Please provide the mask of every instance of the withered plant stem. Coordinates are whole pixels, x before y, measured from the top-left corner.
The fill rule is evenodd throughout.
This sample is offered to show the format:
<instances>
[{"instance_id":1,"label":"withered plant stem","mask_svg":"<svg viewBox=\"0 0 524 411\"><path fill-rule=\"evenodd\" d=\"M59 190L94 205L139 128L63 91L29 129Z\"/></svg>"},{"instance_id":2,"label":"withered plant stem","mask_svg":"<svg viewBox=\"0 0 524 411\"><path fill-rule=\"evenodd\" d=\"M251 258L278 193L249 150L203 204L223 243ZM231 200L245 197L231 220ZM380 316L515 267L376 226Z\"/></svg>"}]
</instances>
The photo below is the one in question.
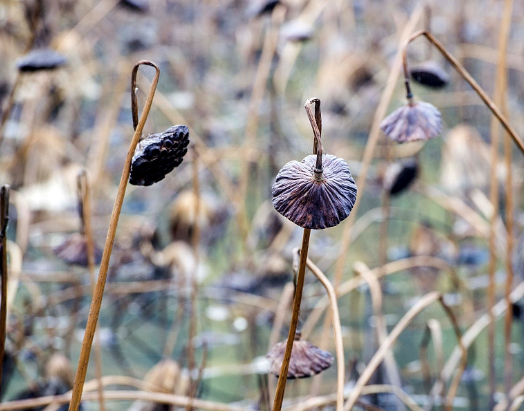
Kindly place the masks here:
<instances>
[{"instance_id":1,"label":"withered plant stem","mask_svg":"<svg viewBox=\"0 0 524 411\"><path fill-rule=\"evenodd\" d=\"M89 277L92 297L95 289L95 254L92 227L91 218L91 200L90 187L86 171L82 169L77 178L78 187L81 200L82 224L82 231L85 236ZM105 411L105 406L102 381L103 374L102 361L102 352L101 348L100 335L97 324L94 337L95 341L95 371L96 377L99 383L97 388L99 397L99 405L100 411Z\"/></svg>"},{"instance_id":2,"label":"withered plant stem","mask_svg":"<svg viewBox=\"0 0 524 411\"><path fill-rule=\"evenodd\" d=\"M5 350L6 329L7 321L7 288L8 278L7 255L7 227L9 219L9 199L10 189L9 185L4 185L0 190L0 248L1 246L0 255L1 261L0 265L1 269L0 275L1 287L0 320L0 397L2 393L1 390L3 361Z\"/></svg>"},{"instance_id":3,"label":"withered plant stem","mask_svg":"<svg viewBox=\"0 0 524 411\"><path fill-rule=\"evenodd\" d=\"M315 178L320 179L322 178L323 167L322 164L322 157L323 151L321 138L322 128L322 122L320 106L321 102L318 98L311 98L306 102L305 107L310 123L314 133L314 138L313 153L317 155L315 170ZM315 111L313 115L310 105L315 104Z\"/></svg>"},{"instance_id":4,"label":"withered plant stem","mask_svg":"<svg viewBox=\"0 0 524 411\"><path fill-rule=\"evenodd\" d=\"M380 124L385 116L391 99L395 90L396 83L402 67L402 51L400 47L396 55L384 90L375 113L367 142L364 151L361 171L356 182L359 191L363 194L366 184L369 167L374 156L374 152L381 133ZM340 249L336 263L333 284L336 288L342 280L348 251L351 241L351 230L357 216L359 206L363 195L357 197L351 213L344 224ZM402 32L400 42L401 46L408 39L410 34L414 31L422 15L423 9L423 5L420 1L412 13ZM329 321L329 317L326 317L326 321Z\"/></svg>"},{"instance_id":5,"label":"withered plant stem","mask_svg":"<svg viewBox=\"0 0 524 411\"><path fill-rule=\"evenodd\" d=\"M403 52L403 62L406 62L407 58L407 50L409 43L421 36L426 37L439 51L451 65L475 91L481 99L499 121L504 129L506 130L511 138L518 147L522 154L524 155L524 143L518 134L509 123L499 108L483 89L462 65L432 34L426 31L418 31L411 36L406 45Z\"/></svg>"},{"instance_id":6,"label":"withered plant stem","mask_svg":"<svg viewBox=\"0 0 524 411\"><path fill-rule=\"evenodd\" d=\"M198 291L197 273L199 262L200 225L199 221L201 209L201 202L198 159L198 152L194 145L192 148L193 159L192 168L192 178L193 190L195 198L195 208L194 213L195 217L193 229L192 244L193 251L196 262L195 267L195 272L189 273L191 276L191 290L189 310L189 327L187 351L188 367L191 372L191 375L188 393L190 400L194 397L197 389L197 381L193 381L192 374L195 367L195 357L194 338L196 334L197 325L196 302ZM186 407L186 411L190 411L192 407L191 401Z\"/></svg>"},{"instance_id":7,"label":"withered plant stem","mask_svg":"<svg viewBox=\"0 0 524 411\"><path fill-rule=\"evenodd\" d=\"M506 169L505 211L506 217L507 244L506 247L506 268L507 276L505 288L505 298L508 306L512 305L510 297L514 279L513 260L514 241L513 234L514 233L513 220L514 207L513 200L512 152L510 139L506 137L504 140L504 154ZM506 92L507 94L507 53L508 43L513 7L513 0L505 0L504 5L504 9L499 38L499 58L497 66L497 81L500 87L500 102L504 116L508 116ZM511 309L506 310L504 325L504 339L505 343L504 360L504 387L507 399L509 398L512 385L513 367L511 352L511 339L513 314ZM492 168L492 173L497 174L497 170Z\"/></svg>"},{"instance_id":8,"label":"withered plant stem","mask_svg":"<svg viewBox=\"0 0 524 411\"><path fill-rule=\"evenodd\" d=\"M303 232L302 245L300 255L299 269L296 284L292 315L284 357L280 371L275 396L273 407L273 411L281 411L287 379L288 370L295 336L298 324L303 288L309 243L311 229L306 228Z\"/></svg>"},{"instance_id":9,"label":"withered plant stem","mask_svg":"<svg viewBox=\"0 0 524 411\"><path fill-rule=\"evenodd\" d=\"M344 399L344 389L345 365L342 333L338 306L338 302L334 287L329 280L319 268L308 258L307 261L307 266L323 285L328 295L332 312L332 320L337 362L337 394L336 411L343 411ZM295 253L300 252L296 248Z\"/></svg>"},{"instance_id":10,"label":"withered plant stem","mask_svg":"<svg viewBox=\"0 0 524 411\"><path fill-rule=\"evenodd\" d=\"M77 411L80 403L94 335L100 311L109 265L110 258L113 246L120 213L122 207L130 173L132 157L140 138L151 107L155 91L158 83L160 72L159 68L153 63L149 61L142 60L135 65L132 72L132 87L136 82L136 77L138 69L141 65L146 65L154 67L156 71L155 76L150 87L149 93L141 116L131 141L121 178L111 217L97 281L94 292L85 332L73 389L69 411ZM130 93L135 94L133 87Z\"/></svg>"}]
</instances>

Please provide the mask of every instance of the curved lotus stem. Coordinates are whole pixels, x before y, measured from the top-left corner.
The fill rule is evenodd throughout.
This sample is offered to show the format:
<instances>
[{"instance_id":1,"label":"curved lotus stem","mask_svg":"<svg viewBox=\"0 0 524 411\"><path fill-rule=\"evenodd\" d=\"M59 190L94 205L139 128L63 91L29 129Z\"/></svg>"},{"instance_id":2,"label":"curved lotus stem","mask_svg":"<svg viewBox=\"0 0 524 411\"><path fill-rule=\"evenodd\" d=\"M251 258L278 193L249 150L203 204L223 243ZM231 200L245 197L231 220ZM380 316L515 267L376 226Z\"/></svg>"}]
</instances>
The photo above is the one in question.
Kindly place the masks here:
<instances>
[{"instance_id":1,"label":"curved lotus stem","mask_svg":"<svg viewBox=\"0 0 524 411\"><path fill-rule=\"evenodd\" d=\"M409 81L407 67L407 50L410 43L420 36L426 37L429 42L433 44L453 67L475 91L481 99L499 121L524 156L524 143L520 137L510 124L499 108L469 73L452 54L448 52L445 48L431 33L422 30L414 33L409 39L406 44L403 51L403 64L406 81L406 86L408 93L408 100L409 98Z\"/></svg>"},{"instance_id":2,"label":"curved lotus stem","mask_svg":"<svg viewBox=\"0 0 524 411\"><path fill-rule=\"evenodd\" d=\"M322 128L322 123L320 105L320 100L317 98L312 98L306 101L305 107L310 123L314 133L314 141L313 154L317 154L317 158L315 170L315 178L319 180L321 179L323 170L322 161L322 157L323 151L321 138ZM312 112L310 106L313 102L315 105L315 113Z\"/></svg>"},{"instance_id":3,"label":"curved lotus stem","mask_svg":"<svg viewBox=\"0 0 524 411\"><path fill-rule=\"evenodd\" d=\"M0 359L4 359L6 333L7 317L7 280L8 276L7 267L7 245L6 232L9 219L9 203L10 185L4 185L0 190L0 273L1 291L0 314ZM2 381L2 368L0 365L0 384Z\"/></svg>"},{"instance_id":4,"label":"curved lotus stem","mask_svg":"<svg viewBox=\"0 0 524 411\"><path fill-rule=\"evenodd\" d=\"M160 72L159 68L152 62L143 60L138 62L133 69L131 95L135 95L134 87L136 84L136 77L137 71L140 65L148 65L155 68L156 73L151 85L147 99L139 121L136 126L124 166L110 221L98 277L94 292L83 341L69 409L69 411L77 411L80 404L85 378L87 371L90 353L94 335L100 311L109 265L110 258L116 233L120 212L122 207L130 172L132 158L140 138L151 107L155 91L158 83Z\"/></svg>"}]
</instances>

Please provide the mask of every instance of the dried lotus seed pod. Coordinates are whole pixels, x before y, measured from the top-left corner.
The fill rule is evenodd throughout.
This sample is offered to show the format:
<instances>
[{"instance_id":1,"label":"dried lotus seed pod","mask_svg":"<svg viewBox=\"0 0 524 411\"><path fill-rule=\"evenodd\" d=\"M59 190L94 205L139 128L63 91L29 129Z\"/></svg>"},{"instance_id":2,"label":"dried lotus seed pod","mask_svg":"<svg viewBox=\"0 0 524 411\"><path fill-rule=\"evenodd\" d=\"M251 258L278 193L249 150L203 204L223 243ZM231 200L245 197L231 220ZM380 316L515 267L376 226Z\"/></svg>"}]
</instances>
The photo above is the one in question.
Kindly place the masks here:
<instances>
[{"instance_id":1,"label":"dried lotus seed pod","mask_svg":"<svg viewBox=\"0 0 524 411\"><path fill-rule=\"evenodd\" d=\"M425 102L414 102L410 99L409 103L397 109L382 121L380 127L383 132L390 138L400 143L410 142L420 140L428 140L437 137L440 133L442 129L441 115L437 108L430 104Z\"/></svg>"},{"instance_id":2,"label":"dried lotus seed pod","mask_svg":"<svg viewBox=\"0 0 524 411\"><path fill-rule=\"evenodd\" d=\"M393 196L401 193L405 190L408 189L417 177L419 172L419 167L416 159L409 159L404 161L392 163L386 170L384 175L383 186Z\"/></svg>"},{"instance_id":3,"label":"dried lotus seed pod","mask_svg":"<svg viewBox=\"0 0 524 411\"><path fill-rule=\"evenodd\" d=\"M138 143L132 160L129 183L135 185L148 186L160 181L171 171L182 163L184 155L187 153L187 147L189 143L189 132L188 127L181 125L171 127L162 133L151 134Z\"/></svg>"},{"instance_id":4,"label":"dried lotus seed pod","mask_svg":"<svg viewBox=\"0 0 524 411\"><path fill-rule=\"evenodd\" d=\"M287 379L307 378L315 375L323 371L332 365L334 358L332 354L317 347L306 340L294 339L293 346L287 375ZM270 372L278 378L285 352L287 340L278 343L267 353L266 357L270 362Z\"/></svg>"},{"instance_id":5,"label":"dried lotus seed pod","mask_svg":"<svg viewBox=\"0 0 524 411\"><path fill-rule=\"evenodd\" d=\"M430 60L411 67L409 71L412 79L418 83L425 86L437 89L445 87L449 82L450 78L447 72L439 65L435 62Z\"/></svg>"},{"instance_id":6,"label":"dried lotus seed pod","mask_svg":"<svg viewBox=\"0 0 524 411\"><path fill-rule=\"evenodd\" d=\"M273 204L278 212L302 228L315 229L321 229L336 226L350 214L356 199L357 188L347 164L344 160L333 155L325 154L322 158L323 168L320 175L316 169L317 155L309 155L302 162L290 161L281 169L272 188Z\"/></svg>"},{"instance_id":7,"label":"dried lotus seed pod","mask_svg":"<svg viewBox=\"0 0 524 411\"><path fill-rule=\"evenodd\" d=\"M65 65L67 61L63 55L50 48L37 48L32 50L27 54L17 60L17 66L20 72L33 72L43 70L52 70Z\"/></svg>"}]
</instances>

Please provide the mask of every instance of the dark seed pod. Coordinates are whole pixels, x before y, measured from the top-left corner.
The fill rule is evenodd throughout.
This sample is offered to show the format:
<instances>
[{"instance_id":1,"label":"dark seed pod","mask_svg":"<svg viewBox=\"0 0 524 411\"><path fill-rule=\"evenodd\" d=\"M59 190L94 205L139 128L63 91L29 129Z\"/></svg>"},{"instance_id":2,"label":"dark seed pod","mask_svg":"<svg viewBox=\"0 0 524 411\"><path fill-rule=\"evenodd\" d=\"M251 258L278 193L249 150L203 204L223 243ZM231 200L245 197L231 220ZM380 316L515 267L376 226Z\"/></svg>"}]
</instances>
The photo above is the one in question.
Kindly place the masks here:
<instances>
[{"instance_id":1,"label":"dark seed pod","mask_svg":"<svg viewBox=\"0 0 524 411\"><path fill-rule=\"evenodd\" d=\"M248 17L252 18L255 17L259 17L265 14L270 14L279 3L280 5L280 0L255 0L251 1L246 13Z\"/></svg>"},{"instance_id":2,"label":"dark seed pod","mask_svg":"<svg viewBox=\"0 0 524 411\"><path fill-rule=\"evenodd\" d=\"M49 48L39 48L31 50L28 54L17 60L17 66L20 72L33 72L43 70L52 70L65 65L67 61L63 55Z\"/></svg>"},{"instance_id":3,"label":"dark seed pod","mask_svg":"<svg viewBox=\"0 0 524 411\"><path fill-rule=\"evenodd\" d=\"M137 185L148 186L160 181L170 172L182 163L184 155L187 153L187 147L189 143L189 132L188 127L181 125L171 127L164 132L150 135L143 140L139 142L134 154L132 161L130 176L129 180L130 184Z\"/></svg>"},{"instance_id":4,"label":"dark seed pod","mask_svg":"<svg viewBox=\"0 0 524 411\"><path fill-rule=\"evenodd\" d=\"M321 229L336 226L350 214L356 199L357 188L347 164L344 160L332 155L327 154L322 155L323 169L319 177L316 170L317 155L309 155L302 162L290 161L281 169L272 188L273 204L278 212L302 228L315 229Z\"/></svg>"},{"instance_id":5,"label":"dark seed pod","mask_svg":"<svg viewBox=\"0 0 524 411\"><path fill-rule=\"evenodd\" d=\"M420 84L428 87L437 89L445 87L449 82L450 78L447 72L439 65L433 61L427 61L412 67L410 69L411 78L415 81Z\"/></svg>"},{"instance_id":6,"label":"dark seed pod","mask_svg":"<svg viewBox=\"0 0 524 411\"><path fill-rule=\"evenodd\" d=\"M54 254L68 264L86 267L88 266L87 246L87 241L85 236L79 233L75 233L68 238L64 243L58 246L53 249ZM95 264L99 264L102 257L102 250L96 246L95 246L94 252Z\"/></svg>"},{"instance_id":7,"label":"dark seed pod","mask_svg":"<svg viewBox=\"0 0 524 411\"><path fill-rule=\"evenodd\" d=\"M381 122L380 128L388 137L400 143L410 142L420 140L428 140L437 137L440 133L442 129L441 115L437 108L430 104L425 102L411 102L394 111Z\"/></svg>"},{"instance_id":8,"label":"dark seed pod","mask_svg":"<svg viewBox=\"0 0 524 411\"><path fill-rule=\"evenodd\" d=\"M307 341L294 339L287 377L287 379L307 378L315 375L323 371L332 365L334 358L330 353L319 348ZM278 343L267 353L266 357L270 362L270 373L275 375L278 379L285 352L287 340Z\"/></svg>"},{"instance_id":9,"label":"dark seed pod","mask_svg":"<svg viewBox=\"0 0 524 411\"><path fill-rule=\"evenodd\" d=\"M383 187L393 196L398 194L410 187L418 175L419 171L418 162L414 159L411 159L391 164L387 169L384 176Z\"/></svg>"}]
</instances>

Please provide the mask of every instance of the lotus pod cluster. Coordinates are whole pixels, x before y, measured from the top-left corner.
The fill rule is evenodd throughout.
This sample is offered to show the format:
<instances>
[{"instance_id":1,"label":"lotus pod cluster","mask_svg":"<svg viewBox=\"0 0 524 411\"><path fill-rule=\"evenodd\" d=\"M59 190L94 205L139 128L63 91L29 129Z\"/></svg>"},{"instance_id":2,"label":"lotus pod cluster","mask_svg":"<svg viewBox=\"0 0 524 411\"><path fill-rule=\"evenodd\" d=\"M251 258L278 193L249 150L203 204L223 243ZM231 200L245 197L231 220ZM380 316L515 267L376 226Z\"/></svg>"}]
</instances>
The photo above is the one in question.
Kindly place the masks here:
<instances>
[{"instance_id":1,"label":"lotus pod cluster","mask_svg":"<svg viewBox=\"0 0 524 411\"><path fill-rule=\"evenodd\" d=\"M381 130L391 139L400 143L410 142L420 140L428 140L437 137L440 133L442 129L441 115L437 108L430 104L425 102L416 102L410 101L409 103L397 109L383 120L380 126Z\"/></svg>"},{"instance_id":2,"label":"lotus pod cluster","mask_svg":"<svg viewBox=\"0 0 524 411\"><path fill-rule=\"evenodd\" d=\"M317 347L311 343L305 340L295 339L294 341L288 370L287 379L307 378L315 375L323 371L331 366L334 360L332 354ZM270 372L278 378L285 352L287 340L278 343L267 353L266 357L270 362Z\"/></svg>"},{"instance_id":3,"label":"lotus pod cluster","mask_svg":"<svg viewBox=\"0 0 524 411\"><path fill-rule=\"evenodd\" d=\"M149 135L137 145L132 161L129 182L134 185L148 186L160 181L171 171L182 163L184 155L187 153L187 147L189 143L189 131L187 127L183 125L177 125L171 127L164 132Z\"/></svg>"},{"instance_id":4,"label":"lotus pod cluster","mask_svg":"<svg viewBox=\"0 0 524 411\"><path fill-rule=\"evenodd\" d=\"M322 158L323 168L320 177L316 167L317 155L308 155L302 162L290 161L281 169L272 188L273 204L278 212L302 228L315 229L323 229L335 226L348 217L356 200L357 188L347 164L344 160L333 155L325 154Z\"/></svg>"}]
</instances>

